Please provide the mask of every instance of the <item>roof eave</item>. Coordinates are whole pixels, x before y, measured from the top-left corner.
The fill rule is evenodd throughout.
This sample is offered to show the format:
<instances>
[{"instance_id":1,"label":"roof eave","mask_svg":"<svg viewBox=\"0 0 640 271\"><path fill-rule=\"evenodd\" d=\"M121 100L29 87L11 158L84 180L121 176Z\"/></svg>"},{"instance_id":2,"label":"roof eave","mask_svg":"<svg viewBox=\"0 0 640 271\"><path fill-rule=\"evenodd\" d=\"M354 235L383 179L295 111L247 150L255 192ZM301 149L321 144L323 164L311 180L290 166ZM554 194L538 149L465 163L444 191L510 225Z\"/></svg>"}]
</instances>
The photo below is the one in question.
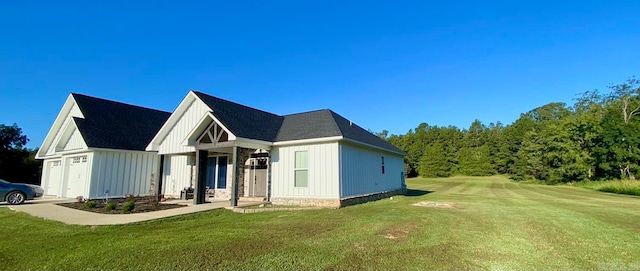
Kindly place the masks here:
<instances>
[{"instance_id":1,"label":"roof eave","mask_svg":"<svg viewBox=\"0 0 640 271\"><path fill-rule=\"evenodd\" d=\"M313 138L296 140L278 141L274 142L273 145L276 146L299 145L303 145L308 144L319 143L337 141L344 139L344 137L342 136L330 136L332 137L327 137Z\"/></svg>"},{"instance_id":2,"label":"roof eave","mask_svg":"<svg viewBox=\"0 0 640 271\"><path fill-rule=\"evenodd\" d=\"M407 155L407 153L400 151L393 150L381 147L366 143L348 138L345 138L341 141L344 141L361 145L390 153L391 153L403 156L403 157Z\"/></svg>"},{"instance_id":3,"label":"roof eave","mask_svg":"<svg viewBox=\"0 0 640 271\"><path fill-rule=\"evenodd\" d=\"M193 90L190 90L188 94L183 99L180 103L161 127L145 149L147 151L158 151L160 144L169 133L174 125L180 120L180 116L182 116L193 102L200 99L194 92Z\"/></svg>"},{"instance_id":4,"label":"roof eave","mask_svg":"<svg viewBox=\"0 0 640 271\"><path fill-rule=\"evenodd\" d=\"M64 103L63 106L56 117L43 142L36 154L35 159L43 159L47 158L46 153L53 142L60 129L62 129L66 119L63 118L68 115L73 107L73 105L76 105L77 103L73 97L73 93L70 93Z\"/></svg>"}]
</instances>

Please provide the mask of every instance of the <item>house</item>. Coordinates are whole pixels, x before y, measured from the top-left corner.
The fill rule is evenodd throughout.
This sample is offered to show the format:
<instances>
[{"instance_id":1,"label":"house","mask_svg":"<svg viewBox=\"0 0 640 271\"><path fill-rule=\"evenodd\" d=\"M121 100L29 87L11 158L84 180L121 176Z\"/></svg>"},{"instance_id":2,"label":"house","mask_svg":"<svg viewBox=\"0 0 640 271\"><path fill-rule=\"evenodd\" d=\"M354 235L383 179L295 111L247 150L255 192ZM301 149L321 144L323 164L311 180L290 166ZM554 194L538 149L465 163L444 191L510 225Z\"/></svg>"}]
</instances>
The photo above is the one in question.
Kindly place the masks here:
<instances>
[{"instance_id":1,"label":"house","mask_svg":"<svg viewBox=\"0 0 640 271\"><path fill-rule=\"evenodd\" d=\"M169 116L170 113L77 94L71 92L64 104L36 155L36 159L43 159L42 185L46 195L71 198L82 196L86 198L117 197L129 194L149 194L153 182L157 182L159 165L159 157L156 152L145 151L146 147Z\"/></svg>"},{"instance_id":2,"label":"house","mask_svg":"<svg viewBox=\"0 0 640 271\"><path fill-rule=\"evenodd\" d=\"M187 187L195 191L194 203L199 204L211 200L230 200L233 207L241 197L269 201L275 204L337 207L404 193L404 152L329 109L281 116L194 91L189 91L172 114L76 94L71 94L42 145L38 158L46 160L42 183L48 194L69 197L80 195L91 198L129 194L149 194L153 188L166 197L180 197Z\"/></svg>"},{"instance_id":3,"label":"house","mask_svg":"<svg viewBox=\"0 0 640 271\"><path fill-rule=\"evenodd\" d=\"M194 91L190 91L147 146L146 151L157 152L162 162L161 178L164 196L178 196L183 187L194 187L196 192L195 203L202 203L208 198L231 199L234 206L238 198L245 197L265 199L275 204L286 204L336 207L404 192L404 152L334 112L330 110L323 110L280 116Z\"/></svg>"}]
</instances>

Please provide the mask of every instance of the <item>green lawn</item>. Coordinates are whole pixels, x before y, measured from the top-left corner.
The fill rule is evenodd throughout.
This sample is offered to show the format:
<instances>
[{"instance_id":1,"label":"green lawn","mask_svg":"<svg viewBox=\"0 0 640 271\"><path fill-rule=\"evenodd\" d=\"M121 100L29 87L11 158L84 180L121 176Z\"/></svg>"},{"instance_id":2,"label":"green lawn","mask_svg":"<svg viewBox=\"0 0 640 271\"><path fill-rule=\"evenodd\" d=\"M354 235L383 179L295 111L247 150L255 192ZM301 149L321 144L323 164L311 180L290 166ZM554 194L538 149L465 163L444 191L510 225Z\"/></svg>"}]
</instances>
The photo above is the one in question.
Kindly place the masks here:
<instances>
[{"instance_id":1,"label":"green lawn","mask_svg":"<svg viewBox=\"0 0 640 271\"><path fill-rule=\"evenodd\" d=\"M35 218L0 207L0 270L52 269L76 270L87 269L134 269L138 270L203 269L263 270L300 269L355 269L359 270L408 269L618 269L640 270L640 197L604 193L579 187L534 185L509 182L505 177L461 177L442 179L407 179L411 194L335 210L285 211L242 214L221 210L131 225L94 227L71 226ZM456 208L438 208L411 206L420 201L451 202Z\"/></svg>"}]
</instances>

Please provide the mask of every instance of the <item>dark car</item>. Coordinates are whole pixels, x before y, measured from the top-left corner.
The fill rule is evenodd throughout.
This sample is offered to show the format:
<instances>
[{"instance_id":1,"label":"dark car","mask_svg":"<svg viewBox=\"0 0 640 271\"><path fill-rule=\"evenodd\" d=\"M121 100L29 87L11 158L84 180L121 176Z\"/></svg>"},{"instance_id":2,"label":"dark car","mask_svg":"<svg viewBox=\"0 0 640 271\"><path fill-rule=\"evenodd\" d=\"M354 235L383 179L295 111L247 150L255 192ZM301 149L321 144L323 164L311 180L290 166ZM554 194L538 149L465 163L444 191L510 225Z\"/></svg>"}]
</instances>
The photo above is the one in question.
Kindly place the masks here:
<instances>
[{"instance_id":1,"label":"dark car","mask_svg":"<svg viewBox=\"0 0 640 271\"><path fill-rule=\"evenodd\" d=\"M4 180L0 179L0 201L5 201L13 205L22 204L26 200L30 200L39 198L43 196L44 191L40 186L28 184L20 183L11 183Z\"/></svg>"}]
</instances>

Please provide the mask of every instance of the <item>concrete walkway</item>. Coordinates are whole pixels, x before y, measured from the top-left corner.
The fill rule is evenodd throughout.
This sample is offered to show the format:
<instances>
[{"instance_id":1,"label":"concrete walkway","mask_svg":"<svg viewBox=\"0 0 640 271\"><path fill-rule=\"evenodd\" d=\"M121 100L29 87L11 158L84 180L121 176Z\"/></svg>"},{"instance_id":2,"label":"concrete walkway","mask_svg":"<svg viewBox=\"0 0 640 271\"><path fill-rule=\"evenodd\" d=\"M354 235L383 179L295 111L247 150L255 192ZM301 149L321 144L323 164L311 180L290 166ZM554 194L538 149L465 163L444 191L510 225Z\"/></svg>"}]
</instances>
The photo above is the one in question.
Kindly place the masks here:
<instances>
[{"instance_id":1,"label":"concrete walkway","mask_svg":"<svg viewBox=\"0 0 640 271\"><path fill-rule=\"evenodd\" d=\"M24 212L34 216L46 219L58 221L68 224L79 225L115 225L132 223L146 221L163 218L224 208L229 208L229 201L218 201L214 202L196 205L189 205L185 207L143 213L125 214L104 214L89 212L61 206L51 203L43 203L6 206L12 210ZM261 204L264 202L240 202L238 207L243 207Z\"/></svg>"}]
</instances>

